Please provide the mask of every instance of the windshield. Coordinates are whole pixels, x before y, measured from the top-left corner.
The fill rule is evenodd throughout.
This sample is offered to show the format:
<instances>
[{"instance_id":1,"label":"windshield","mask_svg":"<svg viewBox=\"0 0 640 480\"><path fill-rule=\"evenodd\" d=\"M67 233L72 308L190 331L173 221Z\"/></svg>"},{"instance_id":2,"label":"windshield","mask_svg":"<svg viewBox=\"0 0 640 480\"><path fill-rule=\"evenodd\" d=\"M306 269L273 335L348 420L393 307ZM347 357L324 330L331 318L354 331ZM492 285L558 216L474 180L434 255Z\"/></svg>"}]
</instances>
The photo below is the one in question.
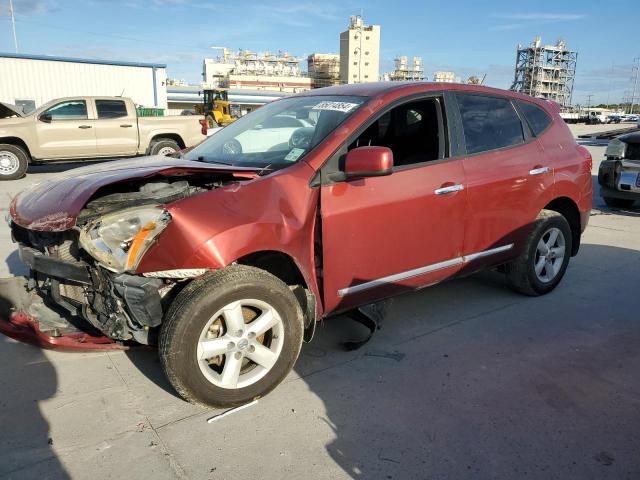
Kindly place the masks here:
<instances>
[{"instance_id":1,"label":"windshield","mask_svg":"<svg viewBox=\"0 0 640 480\"><path fill-rule=\"evenodd\" d=\"M186 154L185 158L189 160L228 164L236 166L280 168L293 164L301 159L366 101L366 97L342 96L301 96L287 98L270 103L254 111L222 129L207 140Z\"/></svg>"}]
</instances>

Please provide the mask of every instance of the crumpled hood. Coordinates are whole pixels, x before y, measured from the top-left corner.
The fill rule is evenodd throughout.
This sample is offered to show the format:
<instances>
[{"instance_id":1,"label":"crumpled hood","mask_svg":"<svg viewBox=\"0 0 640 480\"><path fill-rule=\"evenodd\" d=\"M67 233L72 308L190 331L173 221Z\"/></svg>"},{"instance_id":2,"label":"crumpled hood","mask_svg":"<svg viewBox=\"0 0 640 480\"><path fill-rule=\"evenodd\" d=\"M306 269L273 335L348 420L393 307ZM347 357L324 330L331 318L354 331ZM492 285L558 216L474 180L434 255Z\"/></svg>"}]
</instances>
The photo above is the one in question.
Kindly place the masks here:
<instances>
[{"instance_id":1,"label":"crumpled hood","mask_svg":"<svg viewBox=\"0 0 640 480\"><path fill-rule=\"evenodd\" d=\"M110 162L73 169L56 175L50 179L34 185L18 194L10 204L10 214L13 222L28 229L53 232L68 230L75 225L78 214L98 189L107 185L130 180L158 175L165 176L177 176L203 172L255 172L256 168L239 167L218 165L159 156L151 156Z\"/></svg>"}]
</instances>

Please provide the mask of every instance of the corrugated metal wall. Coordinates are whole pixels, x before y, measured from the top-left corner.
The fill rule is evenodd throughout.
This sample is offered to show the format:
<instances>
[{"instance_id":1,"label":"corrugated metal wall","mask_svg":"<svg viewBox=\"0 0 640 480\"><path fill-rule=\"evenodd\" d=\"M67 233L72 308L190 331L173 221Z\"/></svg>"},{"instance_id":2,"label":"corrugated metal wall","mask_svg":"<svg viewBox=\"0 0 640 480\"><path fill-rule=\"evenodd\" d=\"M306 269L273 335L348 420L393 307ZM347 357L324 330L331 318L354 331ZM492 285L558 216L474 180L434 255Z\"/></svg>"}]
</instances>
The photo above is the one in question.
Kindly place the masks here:
<instances>
[{"instance_id":1,"label":"corrugated metal wall","mask_svg":"<svg viewBox=\"0 0 640 480\"><path fill-rule=\"evenodd\" d=\"M0 101L13 104L18 100L34 100L37 107L50 100L56 98L71 96L96 95L116 96L121 95L132 98L135 103L147 106L167 107L166 82L166 68L155 68L155 96L154 92L154 69L150 67L111 65L0 57Z\"/></svg>"}]
</instances>

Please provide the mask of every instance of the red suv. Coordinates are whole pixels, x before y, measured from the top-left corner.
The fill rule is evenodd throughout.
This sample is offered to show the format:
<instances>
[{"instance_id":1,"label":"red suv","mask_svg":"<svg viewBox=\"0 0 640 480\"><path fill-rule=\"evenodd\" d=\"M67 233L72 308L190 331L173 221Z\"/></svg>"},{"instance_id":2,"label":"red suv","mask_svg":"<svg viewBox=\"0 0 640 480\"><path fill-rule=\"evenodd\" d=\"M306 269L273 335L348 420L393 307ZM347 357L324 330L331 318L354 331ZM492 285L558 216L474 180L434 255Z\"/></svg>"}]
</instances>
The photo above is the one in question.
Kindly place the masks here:
<instances>
[{"instance_id":1,"label":"red suv","mask_svg":"<svg viewBox=\"0 0 640 480\"><path fill-rule=\"evenodd\" d=\"M501 267L511 288L530 296L548 293L560 282L587 224L592 199L591 156L574 141L555 104L516 93L476 86L428 83L376 83L323 88L270 103L226 127L179 159L151 157L75 169L18 194L10 206L12 233L32 277L3 284L19 311L0 325L10 336L30 322L42 345L63 345L65 338L78 338L78 317L86 334L97 331L112 339L158 345L162 365L174 388L187 400L215 406L238 405L268 393L288 374L297 359L305 333L309 337L317 320L407 291L487 268ZM24 281L29 293L15 285Z\"/></svg>"}]
</instances>

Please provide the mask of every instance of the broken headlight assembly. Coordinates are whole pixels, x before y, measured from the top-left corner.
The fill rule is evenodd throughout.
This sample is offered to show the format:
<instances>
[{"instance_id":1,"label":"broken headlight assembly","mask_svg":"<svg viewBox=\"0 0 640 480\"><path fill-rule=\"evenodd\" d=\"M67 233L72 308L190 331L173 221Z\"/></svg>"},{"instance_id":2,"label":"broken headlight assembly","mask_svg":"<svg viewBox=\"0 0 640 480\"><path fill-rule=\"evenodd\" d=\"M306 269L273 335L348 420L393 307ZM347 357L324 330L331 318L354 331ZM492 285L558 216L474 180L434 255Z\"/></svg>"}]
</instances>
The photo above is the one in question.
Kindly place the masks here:
<instances>
[{"instance_id":1,"label":"broken headlight assembly","mask_svg":"<svg viewBox=\"0 0 640 480\"><path fill-rule=\"evenodd\" d=\"M81 229L80 236L80 246L94 258L112 270L119 272L129 271L136 268L142 257L171 220L170 214L161 208L148 206L121 211L101 217Z\"/></svg>"}]
</instances>

